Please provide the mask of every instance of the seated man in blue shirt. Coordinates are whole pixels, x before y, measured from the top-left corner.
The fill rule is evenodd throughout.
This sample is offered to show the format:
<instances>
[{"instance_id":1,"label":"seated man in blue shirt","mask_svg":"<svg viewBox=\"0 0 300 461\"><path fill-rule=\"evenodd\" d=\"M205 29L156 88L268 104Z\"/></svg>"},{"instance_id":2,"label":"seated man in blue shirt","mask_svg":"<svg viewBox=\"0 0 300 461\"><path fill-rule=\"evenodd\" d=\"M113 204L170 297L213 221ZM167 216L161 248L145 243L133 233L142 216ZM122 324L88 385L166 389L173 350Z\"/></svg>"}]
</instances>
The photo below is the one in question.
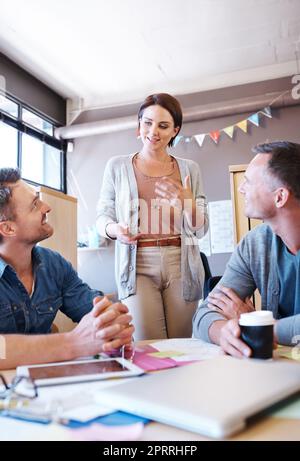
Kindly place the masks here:
<instances>
[{"instance_id":1,"label":"seated man in blue shirt","mask_svg":"<svg viewBox=\"0 0 300 461\"><path fill-rule=\"evenodd\" d=\"M41 200L38 192L21 179L17 169L3 168L0 172L0 369L12 368L22 364L28 364L75 359L81 356L93 355L102 351L107 352L130 342L134 328L130 323L132 319L126 306L120 303L112 303L105 297L101 299L98 292L91 289L81 281L71 264L56 252L35 245L53 234L53 229L47 221L47 215L52 209ZM65 333L50 334L52 323L59 309L78 324L72 331Z\"/></svg>"},{"instance_id":2,"label":"seated man in blue shirt","mask_svg":"<svg viewBox=\"0 0 300 461\"><path fill-rule=\"evenodd\" d=\"M247 168L244 181L238 190L245 196L245 213L250 218L262 219L264 223L249 232L239 244L232 255L220 282L199 307L193 319L193 331L195 336L220 345L226 353L239 357L252 355L250 349L241 341L238 321L240 314L255 309L249 299L257 287L261 295L262 309L271 310L276 320L275 327L275 339L281 344L290 345L299 343L300 337L300 144L279 141L256 146L253 150L256 155Z\"/></svg>"}]
</instances>

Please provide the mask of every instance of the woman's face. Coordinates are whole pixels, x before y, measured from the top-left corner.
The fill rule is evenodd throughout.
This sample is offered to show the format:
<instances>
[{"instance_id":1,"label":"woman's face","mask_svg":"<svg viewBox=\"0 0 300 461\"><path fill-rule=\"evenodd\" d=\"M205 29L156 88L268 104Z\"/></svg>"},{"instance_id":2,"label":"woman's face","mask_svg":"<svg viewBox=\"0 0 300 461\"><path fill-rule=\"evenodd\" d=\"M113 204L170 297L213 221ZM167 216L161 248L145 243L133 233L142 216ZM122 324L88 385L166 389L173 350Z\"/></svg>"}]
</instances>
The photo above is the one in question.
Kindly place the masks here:
<instances>
[{"instance_id":1,"label":"woman's face","mask_svg":"<svg viewBox=\"0 0 300 461\"><path fill-rule=\"evenodd\" d=\"M143 113L138 131L144 145L148 149L156 151L166 149L171 139L178 133L179 129L178 127L174 127L174 121L171 114L164 108L158 105L153 105L146 108Z\"/></svg>"}]
</instances>

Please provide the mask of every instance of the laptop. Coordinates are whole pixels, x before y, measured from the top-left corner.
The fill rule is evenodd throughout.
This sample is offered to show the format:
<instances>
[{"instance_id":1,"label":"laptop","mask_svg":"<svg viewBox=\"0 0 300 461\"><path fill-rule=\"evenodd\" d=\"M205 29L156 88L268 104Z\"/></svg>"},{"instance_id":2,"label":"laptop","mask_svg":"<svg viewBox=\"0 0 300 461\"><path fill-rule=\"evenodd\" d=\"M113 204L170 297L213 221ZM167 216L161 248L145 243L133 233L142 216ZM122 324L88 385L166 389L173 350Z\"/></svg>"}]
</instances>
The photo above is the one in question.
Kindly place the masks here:
<instances>
[{"instance_id":1,"label":"laptop","mask_svg":"<svg viewBox=\"0 0 300 461\"><path fill-rule=\"evenodd\" d=\"M146 375L114 386L99 390L96 394L96 401L102 403L113 402L114 407L120 410L211 437L219 438L230 435L244 428L248 418L300 390L300 365L296 363L286 363L282 361L266 361L251 359L237 359L227 356L223 356L209 360Z\"/></svg>"}]
</instances>

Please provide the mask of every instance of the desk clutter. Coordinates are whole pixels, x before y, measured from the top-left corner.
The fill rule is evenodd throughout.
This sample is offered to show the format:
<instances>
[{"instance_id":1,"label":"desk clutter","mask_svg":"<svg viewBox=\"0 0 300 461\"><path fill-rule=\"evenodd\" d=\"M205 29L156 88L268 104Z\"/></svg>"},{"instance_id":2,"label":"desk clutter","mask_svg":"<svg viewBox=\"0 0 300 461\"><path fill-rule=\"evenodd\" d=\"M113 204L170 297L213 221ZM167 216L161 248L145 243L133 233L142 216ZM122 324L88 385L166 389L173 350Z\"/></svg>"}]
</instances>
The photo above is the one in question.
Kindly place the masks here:
<instances>
[{"instance_id":1,"label":"desk clutter","mask_svg":"<svg viewBox=\"0 0 300 461\"><path fill-rule=\"evenodd\" d=\"M78 428L67 427L53 422L46 425L42 425L34 422L30 423L22 421L16 421L11 418L0 417L0 421L1 431L0 440L11 441L89 441L135 441L140 439L145 424L141 421L130 424L111 425L100 423L96 421Z\"/></svg>"},{"instance_id":2,"label":"desk clutter","mask_svg":"<svg viewBox=\"0 0 300 461\"><path fill-rule=\"evenodd\" d=\"M235 425L229 422L229 430L226 425L226 418L221 419L219 426L213 423L208 429L199 425L193 426L202 407L192 418L188 415L188 421L191 426L184 424L184 410L190 408L194 409L197 395L196 389L202 392L206 385L206 397L201 403L207 405L214 383L218 386L226 386L226 379L220 380L220 376L217 377L229 359L229 368L236 372L237 387L244 378L238 374L247 375L249 366L257 373L256 360L244 361L222 357L221 349L217 346L205 343L199 339L170 339L136 347L133 363L147 372L156 371L140 377L136 377L42 387L38 387L38 397L27 402L21 407L15 405L7 411L0 411L0 440L35 440L69 440L126 441L139 440L143 435L144 426L153 419L213 437L221 437L240 429L242 424L238 419ZM257 365L265 380L270 369L275 365L274 371L277 383L281 372L289 371L295 377L290 379L290 388L283 390L279 389L283 397L290 394L293 389L300 388L300 366L295 372L291 362L282 365L276 361ZM191 406L187 398L182 399L176 416L178 397L171 405L175 412L169 420L165 420L164 411L160 412L158 407L164 408L165 401L168 407L167 394L178 396L178 392L184 395L191 394L192 400ZM294 418L300 418L299 398L284 411L280 411L279 418L292 413ZM186 393L176 387L177 383L189 387L194 380L192 391ZM197 362L207 362L207 368L193 368ZM146 407L140 399L145 397L146 391ZM294 381L297 374L299 385ZM131 394L131 387L134 391L134 399ZM211 384L207 377L211 373ZM223 402L217 397L218 405ZM156 382L159 386L155 392ZM185 365L189 365L185 372ZM266 393L266 388L261 390Z\"/></svg>"},{"instance_id":3,"label":"desk clutter","mask_svg":"<svg viewBox=\"0 0 300 461\"><path fill-rule=\"evenodd\" d=\"M54 433L64 434L64 440L120 440L124 441L137 440L143 431L144 424L148 422L147 418L135 416L95 402L94 393L108 386L112 386L127 379L115 379L107 381L72 384L39 388L39 395L37 399L26 402L25 406L21 408L16 407L8 411L0 412L0 440L16 440L15 427L22 428L21 434L18 431L18 440L31 440L32 432L36 440L47 440ZM34 430L38 425L38 431Z\"/></svg>"},{"instance_id":4,"label":"desk clutter","mask_svg":"<svg viewBox=\"0 0 300 461\"><path fill-rule=\"evenodd\" d=\"M2 411L0 415L25 426L24 433L32 431L32 426L38 424L40 429L36 434L43 434L43 427L45 435L49 436L55 425L57 434L57 427L64 428L65 437L86 440L137 440L141 434L144 426L150 419L125 412L120 411L116 408L96 403L94 396L103 389L131 379L130 377L121 379L111 379L99 382L88 382L42 387L38 387L38 398L25 402L21 405L14 404L6 411ZM209 358L220 354L220 349L214 345L210 345L195 339L173 339L158 342L136 348L133 363L147 372L160 370L185 365L195 361ZM1 431L0 439L5 440L10 437L10 425L6 425L6 430ZM15 438L15 430L11 436Z\"/></svg>"},{"instance_id":5,"label":"desk clutter","mask_svg":"<svg viewBox=\"0 0 300 461\"><path fill-rule=\"evenodd\" d=\"M175 339L171 339L158 341L148 345L136 348L133 361L137 366L147 371L155 371L185 365L201 360L206 360L221 355L222 353L219 347L213 344L209 344L202 341L202 340L190 338L179 338Z\"/></svg>"}]
</instances>

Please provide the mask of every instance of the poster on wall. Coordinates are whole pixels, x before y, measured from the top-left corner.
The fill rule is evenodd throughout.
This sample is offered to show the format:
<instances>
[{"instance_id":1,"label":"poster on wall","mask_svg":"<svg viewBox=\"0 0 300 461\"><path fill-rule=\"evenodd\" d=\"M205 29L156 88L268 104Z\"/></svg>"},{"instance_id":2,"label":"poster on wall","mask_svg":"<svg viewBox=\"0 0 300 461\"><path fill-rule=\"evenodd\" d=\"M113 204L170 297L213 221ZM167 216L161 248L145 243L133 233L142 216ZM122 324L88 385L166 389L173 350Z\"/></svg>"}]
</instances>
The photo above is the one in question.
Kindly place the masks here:
<instances>
[{"instance_id":1,"label":"poster on wall","mask_svg":"<svg viewBox=\"0 0 300 461\"><path fill-rule=\"evenodd\" d=\"M210 239L211 253L229 253L233 252L234 247L233 240L233 225L232 208L232 204L231 200L224 200L218 201L209 202L208 206L209 218L209 229Z\"/></svg>"},{"instance_id":2,"label":"poster on wall","mask_svg":"<svg viewBox=\"0 0 300 461\"><path fill-rule=\"evenodd\" d=\"M200 251L204 253L207 256L211 256L211 249L210 234L209 230L208 230L205 236L198 240L199 247Z\"/></svg>"}]
</instances>

